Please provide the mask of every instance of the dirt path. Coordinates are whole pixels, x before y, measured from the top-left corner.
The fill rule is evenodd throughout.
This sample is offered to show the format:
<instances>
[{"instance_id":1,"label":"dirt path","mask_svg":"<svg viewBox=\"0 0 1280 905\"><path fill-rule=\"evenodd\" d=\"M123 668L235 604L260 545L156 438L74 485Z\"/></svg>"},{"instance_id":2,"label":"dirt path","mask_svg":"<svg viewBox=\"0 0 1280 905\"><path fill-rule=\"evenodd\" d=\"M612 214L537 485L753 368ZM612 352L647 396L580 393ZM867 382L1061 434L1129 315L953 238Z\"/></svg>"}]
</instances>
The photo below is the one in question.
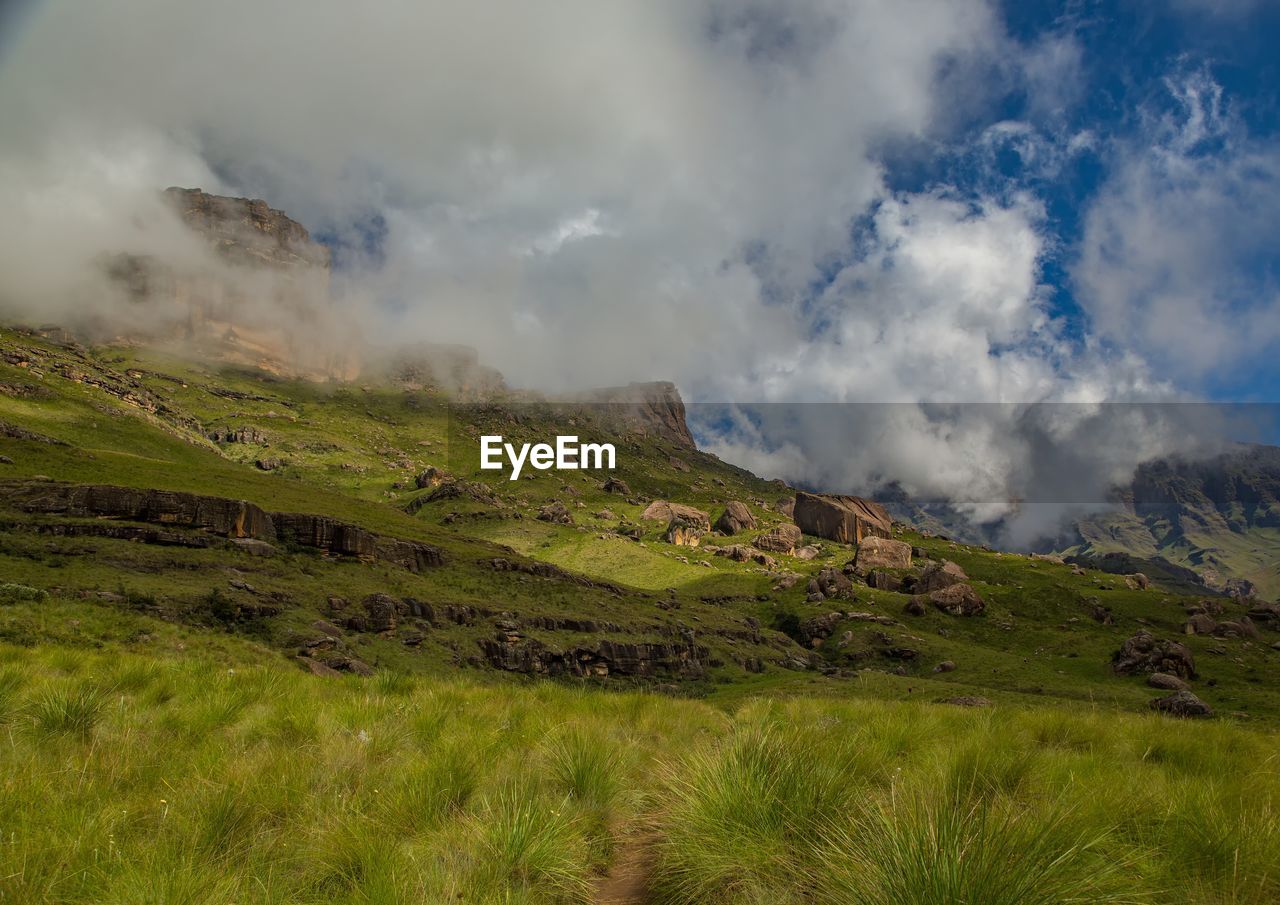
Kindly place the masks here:
<instances>
[{"instance_id":1,"label":"dirt path","mask_svg":"<svg viewBox=\"0 0 1280 905\"><path fill-rule=\"evenodd\" d=\"M655 856L653 845L658 837L653 833L643 833L628 837L620 842L618 852L609 874L599 879L596 883L593 901L596 905L648 905L651 900L649 894L649 880Z\"/></svg>"}]
</instances>

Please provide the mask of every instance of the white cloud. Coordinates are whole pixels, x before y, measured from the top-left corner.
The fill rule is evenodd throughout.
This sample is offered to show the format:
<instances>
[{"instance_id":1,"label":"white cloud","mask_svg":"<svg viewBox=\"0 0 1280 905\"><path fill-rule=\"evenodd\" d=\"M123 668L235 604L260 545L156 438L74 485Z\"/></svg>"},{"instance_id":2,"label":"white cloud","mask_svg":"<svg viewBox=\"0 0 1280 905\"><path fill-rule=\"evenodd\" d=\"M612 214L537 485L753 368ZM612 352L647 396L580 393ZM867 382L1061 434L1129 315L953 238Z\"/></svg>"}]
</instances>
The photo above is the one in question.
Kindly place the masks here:
<instances>
[{"instance_id":1,"label":"white cloud","mask_svg":"<svg viewBox=\"0 0 1280 905\"><path fill-rule=\"evenodd\" d=\"M1246 367L1272 357L1280 340L1280 296L1265 261L1274 253L1274 237L1280 233L1280 144L1253 141L1230 115L1218 85L1201 70L1167 83L1176 106L1173 112L1150 117L1140 139L1118 147L1113 172L1087 213L1082 245L1074 273L1079 298L1099 336L1138 353L1194 386L1197 379L1212 379L1218 369Z\"/></svg>"}]
</instances>

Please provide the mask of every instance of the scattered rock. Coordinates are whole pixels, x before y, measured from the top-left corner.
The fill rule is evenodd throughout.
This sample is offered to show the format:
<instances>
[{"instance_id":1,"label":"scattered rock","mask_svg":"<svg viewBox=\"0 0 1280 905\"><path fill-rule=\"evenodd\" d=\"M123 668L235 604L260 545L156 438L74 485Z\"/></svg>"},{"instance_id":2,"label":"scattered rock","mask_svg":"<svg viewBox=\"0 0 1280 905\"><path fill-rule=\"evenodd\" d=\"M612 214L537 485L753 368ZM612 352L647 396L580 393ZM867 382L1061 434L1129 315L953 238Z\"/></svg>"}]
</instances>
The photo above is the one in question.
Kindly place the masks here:
<instances>
[{"instance_id":1,"label":"scattered rock","mask_svg":"<svg viewBox=\"0 0 1280 905\"><path fill-rule=\"evenodd\" d=\"M960 566L953 562L946 560L929 562L913 587L913 591L918 594L928 593L969 581L968 576Z\"/></svg>"},{"instance_id":2,"label":"scattered rock","mask_svg":"<svg viewBox=\"0 0 1280 905\"><path fill-rule=\"evenodd\" d=\"M1122 647L1112 656L1113 670L1120 675L1161 672L1187 680L1196 678L1194 659L1190 650L1180 643L1156 638L1148 631L1142 630L1123 642Z\"/></svg>"},{"instance_id":3,"label":"scattered rock","mask_svg":"<svg viewBox=\"0 0 1280 905\"><path fill-rule=\"evenodd\" d=\"M435 488L448 481L452 480L452 477L444 471L434 466L431 466L415 476L414 482L417 489L426 489Z\"/></svg>"},{"instance_id":4,"label":"scattered rock","mask_svg":"<svg viewBox=\"0 0 1280 905\"><path fill-rule=\"evenodd\" d=\"M664 500L654 500L647 507L641 515L641 519L648 520L660 521L669 523L677 517L698 525L705 531L710 529L710 519L708 514L693 507Z\"/></svg>"},{"instance_id":5,"label":"scattered rock","mask_svg":"<svg viewBox=\"0 0 1280 905\"><path fill-rule=\"evenodd\" d=\"M604 481L601 488L607 493L616 494L626 497L631 496L632 492L627 482L619 478L611 476Z\"/></svg>"},{"instance_id":6,"label":"scattered rock","mask_svg":"<svg viewBox=\"0 0 1280 905\"><path fill-rule=\"evenodd\" d=\"M726 504L726 508L715 523L715 528L728 536L736 535L745 531L754 530L757 526L756 520L747 505L739 501L731 501Z\"/></svg>"},{"instance_id":7,"label":"scattered rock","mask_svg":"<svg viewBox=\"0 0 1280 905\"><path fill-rule=\"evenodd\" d=\"M970 707L987 707L992 706L992 702L987 698L979 696L966 695L942 699L938 702L957 706Z\"/></svg>"},{"instance_id":8,"label":"scattered rock","mask_svg":"<svg viewBox=\"0 0 1280 905\"><path fill-rule=\"evenodd\" d=\"M1206 718L1213 715L1213 709L1190 691L1182 690L1160 698L1153 699L1149 706L1153 709L1168 715L1183 718Z\"/></svg>"},{"instance_id":9,"label":"scattered rock","mask_svg":"<svg viewBox=\"0 0 1280 905\"><path fill-rule=\"evenodd\" d=\"M668 525L664 538L668 544L692 547L698 546L704 531L702 523L679 516L672 518Z\"/></svg>"},{"instance_id":10,"label":"scattered rock","mask_svg":"<svg viewBox=\"0 0 1280 905\"><path fill-rule=\"evenodd\" d=\"M810 580L807 590L811 593L820 593L826 598L852 598L853 585L849 578L839 571L830 567L821 569L816 576Z\"/></svg>"},{"instance_id":11,"label":"scattered rock","mask_svg":"<svg viewBox=\"0 0 1280 905\"><path fill-rule=\"evenodd\" d=\"M938 664L933 669L933 673L946 673L956 670L956 664L952 661L948 660L944 660Z\"/></svg>"},{"instance_id":12,"label":"scattered rock","mask_svg":"<svg viewBox=\"0 0 1280 905\"><path fill-rule=\"evenodd\" d=\"M260 470L269 472L278 469L282 463L280 459L275 457L270 457L255 460L255 466Z\"/></svg>"},{"instance_id":13,"label":"scattered rock","mask_svg":"<svg viewBox=\"0 0 1280 905\"><path fill-rule=\"evenodd\" d=\"M979 615L985 611L985 602L979 594L968 584L961 583L950 586L927 595L928 600L938 609L950 615L968 617Z\"/></svg>"},{"instance_id":14,"label":"scattered rock","mask_svg":"<svg viewBox=\"0 0 1280 905\"><path fill-rule=\"evenodd\" d=\"M806 545L802 547L796 548L793 554L796 558L804 561L808 561L816 558L820 553L819 548L813 545Z\"/></svg>"},{"instance_id":15,"label":"scattered rock","mask_svg":"<svg viewBox=\"0 0 1280 905\"><path fill-rule=\"evenodd\" d=\"M1170 691L1185 691L1190 689L1188 683L1174 675L1160 672L1155 672L1150 675L1147 680L1147 685L1153 688Z\"/></svg>"},{"instance_id":16,"label":"scattered rock","mask_svg":"<svg viewBox=\"0 0 1280 905\"><path fill-rule=\"evenodd\" d=\"M574 523L572 515L562 502L555 500L541 507L536 516L536 520L557 524L570 525Z\"/></svg>"},{"instance_id":17,"label":"scattered rock","mask_svg":"<svg viewBox=\"0 0 1280 905\"><path fill-rule=\"evenodd\" d=\"M901 541L877 536L868 536L859 543L855 559L855 568L860 572L868 572L873 568L905 569L911 567L911 545Z\"/></svg>"},{"instance_id":18,"label":"scattered rock","mask_svg":"<svg viewBox=\"0 0 1280 905\"><path fill-rule=\"evenodd\" d=\"M783 524L775 527L758 535L755 539L755 546L759 549L775 553L792 554L802 539L802 532L798 526L791 524Z\"/></svg>"}]
</instances>

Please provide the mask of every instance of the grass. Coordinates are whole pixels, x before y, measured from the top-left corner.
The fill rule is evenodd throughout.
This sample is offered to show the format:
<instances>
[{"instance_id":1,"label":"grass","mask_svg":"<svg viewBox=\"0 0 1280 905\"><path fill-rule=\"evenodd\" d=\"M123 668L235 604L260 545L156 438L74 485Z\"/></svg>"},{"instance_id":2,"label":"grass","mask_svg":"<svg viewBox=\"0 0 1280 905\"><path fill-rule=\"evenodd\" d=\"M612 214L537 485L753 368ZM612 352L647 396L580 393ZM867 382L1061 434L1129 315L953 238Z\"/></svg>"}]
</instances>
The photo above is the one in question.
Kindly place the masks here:
<instances>
[{"instance_id":1,"label":"grass","mask_svg":"<svg viewBox=\"0 0 1280 905\"><path fill-rule=\"evenodd\" d=\"M1275 734L1226 723L1179 725L1158 717L1003 708L976 711L942 705L825 699L752 699L728 710L685 699L542 684L487 684L441 678L322 680L273 664L231 667L194 653L159 656L110 651L67 657L63 647L4 648L0 659L0 902L352 902L585 903L622 837L641 827L655 839L654 902L728 905L1107 902L1270 903L1280 896L1280 780L1273 767L1280 750Z\"/></svg>"}]
</instances>

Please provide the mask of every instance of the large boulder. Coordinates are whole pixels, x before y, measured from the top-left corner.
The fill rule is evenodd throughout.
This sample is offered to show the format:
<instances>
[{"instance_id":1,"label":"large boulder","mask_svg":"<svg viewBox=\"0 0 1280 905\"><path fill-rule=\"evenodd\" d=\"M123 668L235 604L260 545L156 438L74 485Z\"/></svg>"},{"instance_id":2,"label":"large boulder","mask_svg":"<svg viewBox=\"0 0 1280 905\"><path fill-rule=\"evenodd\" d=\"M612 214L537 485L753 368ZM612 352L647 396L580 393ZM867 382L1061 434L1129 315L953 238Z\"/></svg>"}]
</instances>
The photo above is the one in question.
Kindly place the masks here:
<instances>
[{"instance_id":1,"label":"large boulder","mask_svg":"<svg viewBox=\"0 0 1280 905\"><path fill-rule=\"evenodd\" d=\"M830 567L822 569L809 583L807 589L810 594L821 594L824 599L839 597L847 598L852 596L853 585L849 578L839 571Z\"/></svg>"},{"instance_id":2,"label":"large boulder","mask_svg":"<svg viewBox=\"0 0 1280 905\"><path fill-rule=\"evenodd\" d=\"M694 547L698 546L704 531L701 523L677 516L670 521L664 537L666 542L674 545Z\"/></svg>"},{"instance_id":3,"label":"large boulder","mask_svg":"<svg viewBox=\"0 0 1280 905\"><path fill-rule=\"evenodd\" d=\"M1151 708L1167 715L1184 718L1205 718L1213 715L1213 709L1191 692L1183 689L1166 696L1154 699L1149 703Z\"/></svg>"},{"instance_id":4,"label":"large boulder","mask_svg":"<svg viewBox=\"0 0 1280 905\"><path fill-rule=\"evenodd\" d=\"M785 517L791 518L794 513L796 499L793 497L785 496L779 498L775 504L776 510Z\"/></svg>"},{"instance_id":5,"label":"large boulder","mask_svg":"<svg viewBox=\"0 0 1280 905\"><path fill-rule=\"evenodd\" d=\"M602 488L605 492L620 495L627 497L631 496L631 490L628 484L623 480L619 478L611 476L603 482Z\"/></svg>"},{"instance_id":6,"label":"large boulder","mask_svg":"<svg viewBox=\"0 0 1280 905\"><path fill-rule=\"evenodd\" d=\"M961 583L949 586L940 590L932 592L926 596L936 608L949 615L966 617L979 615L985 611L985 601L970 585Z\"/></svg>"},{"instance_id":7,"label":"large boulder","mask_svg":"<svg viewBox=\"0 0 1280 905\"><path fill-rule=\"evenodd\" d=\"M798 492L795 499L793 519L803 533L847 544L859 544L867 536L892 537L892 519L884 507L875 502L856 497Z\"/></svg>"},{"instance_id":8,"label":"large boulder","mask_svg":"<svg viewBox=\"0 0 1280 905\"><path fill-rule=\"evenodd\" d=\"M1158 639L1146 630L1141 630L1123 642L1120 649L1114 653L1112 659L1113 669L1117 674L1124 675L1160 672L1172 675L1185 680L1197 678L1193 654L1182 644L1164 639Z\"/></svg>"},{"instance_id":9,"label":"large boulder","mask_svg":"<svg viewBox=\"0 0 1280 905\"><path fill-rule=\"evenodd\" d=\"M434 466L430 466L420 473L415 476L415 486L419 489L431 489L439 486L445 482L452 479L448 473Z\"/></svg>"},{"instance_id":10,"label":"large boulder","mask_svg":"<svg viewBox=\"0 0 1280 905\"><path fill-rule=\"evenodd\" d=\"M784 524L775 527L758 535L755 540L755 546L760 549L776 553L793 554L796 547L802 539L802 532L796 525Z\"/></svg>"},{"instance_id":11,"label":"large boulder","mask_svg":"<svg viewBox=\"0 0 1280 905\"><path fill-rule=\"evenodd\" d=\"M641 515L642 519L648 520L661 521L669 523L676 517L698 525L704 530L710 530L710 518L707 513L690 506L663 500L655 500L648 505Z\"/></svg>"},{"instance_id":12,"label":"large boulder","mask_svg":"<svg viewBox=\"0 0 1280 905\"><path fill-rule=\"evenodd\" d=\"M743 503L739 501L731 501L726 504L725 510L715 522L715 528L727 535L735 535L745 531L754 530L757 526L756 521L749 508Z\"/></svg>"},{"instance_id":13,"label":"large boulder","mask_svg":"<svg viewBox=\"0 0 1280 905\"><path fill-rule=\"evenodd\" d=\"M924 569L913 589L917 593L929 593L958 584L965 583L969 580L967 575L959 565L951 561L943 560L929 563Z\"/></svg>"},{"instance_id":14,"label":"large boulder","mask_svg":"<svg viewBox=\"0 0 1280 905\"><path fill-rule=\"evenodd\" d=\"M902 569L910 568L912 559L912 546L904 542L877 536L867 536L858 545L855 561L855 569L864 573L876 568Z\"/></svg>"}]
</instances>

